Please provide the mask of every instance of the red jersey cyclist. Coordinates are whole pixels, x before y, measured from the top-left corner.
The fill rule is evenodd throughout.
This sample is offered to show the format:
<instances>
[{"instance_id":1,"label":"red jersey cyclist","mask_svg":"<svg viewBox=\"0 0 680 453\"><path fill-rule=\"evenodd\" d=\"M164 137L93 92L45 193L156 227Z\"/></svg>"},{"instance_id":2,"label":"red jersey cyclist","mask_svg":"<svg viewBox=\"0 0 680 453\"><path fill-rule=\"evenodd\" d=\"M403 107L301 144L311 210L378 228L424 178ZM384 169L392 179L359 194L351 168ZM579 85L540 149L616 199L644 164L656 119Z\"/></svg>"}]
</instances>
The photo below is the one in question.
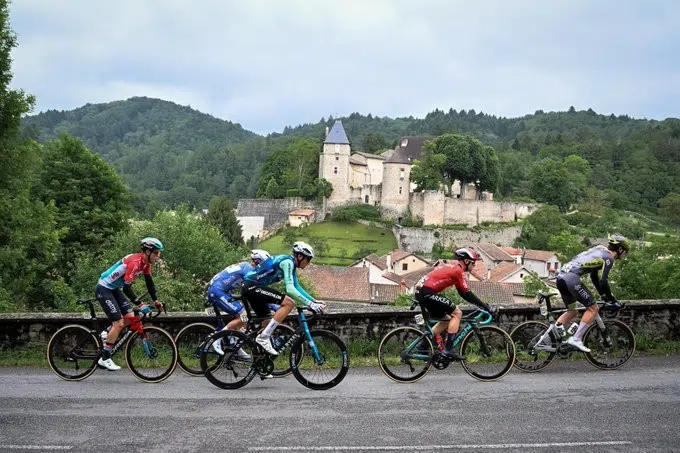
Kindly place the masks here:
<instances>
[{"instance_id":1,"label":"red jersey cyclist","mask_svg":"<svg viewBox=\"0 0 680 453\"><path fill-rule=\"evenodd\" d=\"M99 365L112 371L120 370L120 366L116 365L111 358L111 351L120 333L125 325L129 325L132 321L133 314L128 300L124 295L133 300L138 299L132 289L132 284L137 276L143 273L149 294L157 307L163 305L157 298L155 288L151 274L151 264L156 262L164 248L163 244L157 239L150 237L141 240L141 253L127 255L101 274L95 290L96 297L112 324L109 331L104 340L104 348L102 356L98 361ZM152 309L142 303L139 307L142 312L148 312Z\"/></svg>"},{"instance_id":2,"label":"red jersey cyclist","mask_svg":"<svg viewBox=\"0 0 680 453\"><path fill-rule=\"evenodd\" d=\"M463 356L454 351L454 342L459 329L462 312L454 303L440 293L451 286L455 286L459 294L464 300L481 308L493 315L497 314L497 309L488 305L481 300L471 291L464 273L471 271L480 256L470 248L461 248L454 252L456 262L442 264L426 275L416 284L415 298L420 303L421 307L429 312L433 318L444 319L436 324L432 329L435 335L441 334L445 330L447 331L446 346L442 354L449 359L458 360L464 360Z\"/></svg>"}]
</instances>

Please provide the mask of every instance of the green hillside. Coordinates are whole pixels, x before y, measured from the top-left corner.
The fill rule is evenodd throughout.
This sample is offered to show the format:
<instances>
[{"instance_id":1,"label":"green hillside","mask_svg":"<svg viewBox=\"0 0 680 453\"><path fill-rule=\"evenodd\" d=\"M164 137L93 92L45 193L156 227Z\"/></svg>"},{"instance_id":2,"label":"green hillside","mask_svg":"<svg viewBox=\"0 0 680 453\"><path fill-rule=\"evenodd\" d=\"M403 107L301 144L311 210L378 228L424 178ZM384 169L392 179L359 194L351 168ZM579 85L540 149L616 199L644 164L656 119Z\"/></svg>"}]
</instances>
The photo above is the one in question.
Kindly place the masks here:
<instances>
[{"instance_id":1,"label":"green hillside","mask_svg":"<svg viewBox=\"0 0 680 453\"><path fill-rule=\"evenodd\" d=\"M303 240L312 244L316 250L316 256L314 260L315 264L344 265L349 265L358 259L371 253L382 255L397 248L397 242L391 230L354 223L323 222L300 228L289 228L258 244L258 248L264 249L273 254L290 254L292 243L296 240ZM318 242L322 242L322 247L317 246Z\"/></svg>"}]
</instances>

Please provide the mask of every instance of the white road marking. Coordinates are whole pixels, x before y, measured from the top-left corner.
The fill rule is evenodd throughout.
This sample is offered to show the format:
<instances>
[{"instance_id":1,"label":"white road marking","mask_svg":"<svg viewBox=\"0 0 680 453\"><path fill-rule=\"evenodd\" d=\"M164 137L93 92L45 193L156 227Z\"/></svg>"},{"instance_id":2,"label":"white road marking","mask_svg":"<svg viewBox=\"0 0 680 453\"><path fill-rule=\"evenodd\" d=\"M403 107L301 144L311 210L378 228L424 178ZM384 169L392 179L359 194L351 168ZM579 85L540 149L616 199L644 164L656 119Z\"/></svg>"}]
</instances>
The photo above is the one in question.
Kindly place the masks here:
<instances>
[{"instance_id":1,"label":"white road marking","mask_svg":"<svg viewBox=\"0 0 680 453\"><path fill-rule=\"evenodd\" d=\"M384 446L277 446L265 447L267 446L249 447L249 451L361 451L412 451L453 450L478 449L496 449L541 448L574 447L612 446L629 445L633 443L629 441L595 441L591 442L572 442L550 443L483 444L436 445Z\"/></svg>"},{"instance_id":2,"label":"white road marking","mask_svg":"<svg viewBox=\"0 0 680 453\"><path fill-rule=\"evenodd\" d=\"M0 445L0 450L10 449L23 450L69 450L73 448L73 446L44 445Z\"/></svg>"}]
</instances>

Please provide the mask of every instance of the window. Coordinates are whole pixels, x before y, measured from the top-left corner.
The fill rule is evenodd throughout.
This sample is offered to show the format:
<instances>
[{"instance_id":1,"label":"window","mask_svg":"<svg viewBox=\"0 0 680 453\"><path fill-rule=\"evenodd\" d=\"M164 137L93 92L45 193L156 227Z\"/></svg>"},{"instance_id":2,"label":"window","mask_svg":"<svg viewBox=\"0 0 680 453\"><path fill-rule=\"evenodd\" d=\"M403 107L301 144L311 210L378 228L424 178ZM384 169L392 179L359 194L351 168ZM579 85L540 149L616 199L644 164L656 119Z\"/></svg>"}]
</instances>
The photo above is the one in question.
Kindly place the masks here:
<instances>
[{"instance_id":1,"label":"window","mask_svg":"<svg viewBox=\"0 0 680 453\"><path fill-rule=\"evenodd\" d=\"M339 161L339 157L337 154L335 157L336 162L338 159Z\"/></svg>"},{"instance_id":2,"label":"window","mask_svg":"<svg viewBox=\"0 0 680 453\"><path fill-rule=\"evenodd\" d=\"M402 186L400 186L399 189L399 194L402 194Z\"/></svg>"},{"instance_id":3,"label":"window","mask_svg":"<svg viewBox=\"0 0 680 453\"><path fill-rule=\"evenodd\" d=\"M523 278L524 276L524 274L522 273L520 273L520 278Z\"/></svg>"},{"instance_id":4,"label":"window","mask_svg":"<svg viewBox=\"0 0 680 453\"><path fill-rule=\"evenodd\" d=\"M550 271L550 263L548 263L550 262L546 263L547 267L547 271Z\"/></svg>"},{"instance_id":5,"label":"window","mask_svg":"<svg viewBox=\"0 0 680 453\"><path fill-rule=\"evenodd\" d=\"M333 169L334 174L337 174L338 172L338 167L334 167L334 171Z\"/></svg>"},{"instance_id":6,"label":"window","mask_svg":"<svg viewBox=\"0 0 680 453\"><path fill-rule=\"evenodd\" d=\"M408 139L402 139L401 143L401 147L406 147L408 143Z\"/></svg>"},{"instance_id":7,"label":"window","mask_svg":"<svg viewBox=\"0 0 680 453\"><path fill-rule=\"evenodd\" d=\"M401 168L400 171L400 178L402 181L405 177L405 173L404 168Z\"/></svg>"},{"instance_id":8,"label":"window","mask_svg":"<svg viewBox=\"0 0 680 453\"><path fill-rule=\"evenodd\" d=\"M367 195L365 195L364 201L367 205L369 202L369 196Z\"/></svg>"},{"instance_id":9,"label":"window","mask_svg":"<svg viewBox=\"0 0 680 453\"><path fill-rule=\"evenodd\" d=\"M408 269L408 265L407 263L403 263L402 265L402 269L403 271L407 271Z\"/></svg>"}]
</instances>

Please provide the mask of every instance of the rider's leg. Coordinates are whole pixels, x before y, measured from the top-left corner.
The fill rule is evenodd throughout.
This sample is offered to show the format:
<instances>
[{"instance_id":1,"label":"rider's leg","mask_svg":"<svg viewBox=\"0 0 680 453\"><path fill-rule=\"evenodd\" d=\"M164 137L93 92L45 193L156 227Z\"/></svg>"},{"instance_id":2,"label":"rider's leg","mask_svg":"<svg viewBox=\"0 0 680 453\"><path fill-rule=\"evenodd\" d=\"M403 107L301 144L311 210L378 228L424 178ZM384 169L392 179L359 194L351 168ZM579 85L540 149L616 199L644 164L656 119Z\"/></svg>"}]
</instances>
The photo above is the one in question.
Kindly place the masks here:
<instances>
[{"instance_id":1,"label":"rider's leg","mask_svg":"<svg viewBox=\"0 0 680 453\"><path fill-rule=\"evenodd\" d=\"M574 290L578 297L579 302L586 307L586 310L575 334L567 340L568 344L584 352L590 352L590 349L585 346L582 341L582 337L588 327L596 317L598 315L599 309L592 296L589 290L582 285L580 282L574 286Z\"/></svg>"},{"instance_id":2,"label":"rider's leg","mask_svg":"<svg viewBox=\"0 0 680 453\"><path fill-rule=\"evenodd\" d=\"M573 336L578 340L582 340L583 335L588 327L595 319L599 312L599 307L596 303L586 308L585 312L582 317L581 321L578 328L576 332Z\"/></svg>"},{"instance_id":3,"label":"rider's leg","mask_svg":"<svg viewBox=\"0 0 680 453\"><path fill-rule=\"evenodd\" d=\"M251 285L244 285L242 288L242 294L249 302L251 307L257 316L261 318L267 318L270 313L270 304L281 305L264 329L256 338L256 342L270 354L275 355L279 355L273 346L270 339L271 335L279 324L284 321L287 316L295 306L294 300L271 288L262 288Z\"/></svg>"},{"instance_id":4,"label":"rider's leg","mask_svg":"<svg viewBox=\"0 0 680 453\"><path fill-rule=\"evenodd\" d=\"M562 275L561 273L556 280L556 284L564 303L568 310L559 317L556 322L556 328L560 337L564 336L564 332L565 330L563 326L570 322L579 313L573 309L576 301L577 301L577 296L572 289L575 284L580 284L580 277L570 274Z\"/></svg>"},{"instance_id":5,"label":"rider's leg","mask_svg":"<svg viewBox=\"0 0 680 453\"><path fill-rule=\"evenodd\" d=\"M265 338L269 338L277 326L285 320L288 315L292 311L295 306L294 301L290 297L286 296L281 303L281 307L276 311L272 319L267 325L261 335Z\"/></svg>"}]
</instances>

